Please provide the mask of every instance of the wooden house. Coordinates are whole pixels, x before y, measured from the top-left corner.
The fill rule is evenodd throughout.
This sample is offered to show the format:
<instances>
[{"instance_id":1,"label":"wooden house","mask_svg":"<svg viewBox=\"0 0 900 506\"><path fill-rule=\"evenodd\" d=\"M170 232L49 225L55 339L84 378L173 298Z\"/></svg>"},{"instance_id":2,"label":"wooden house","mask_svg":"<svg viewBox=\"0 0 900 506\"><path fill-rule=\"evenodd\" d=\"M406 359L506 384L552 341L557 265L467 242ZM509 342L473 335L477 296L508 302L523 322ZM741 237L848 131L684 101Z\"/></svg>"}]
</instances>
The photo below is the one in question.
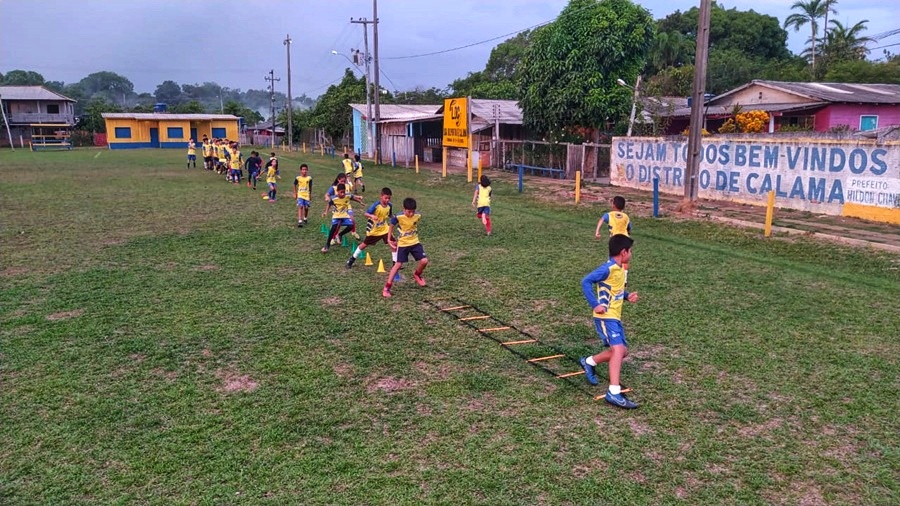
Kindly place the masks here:
<instances>
[{"instance_id":1,"label":"wooden house","mask_svg":"<svg viewBox=\"0 0 900 506\"><path fill-rule=\"evenodd\" d=\"M75 100L40 86L0 86L0 102L9 130L4 127L0 133L0 145L18 144L23 147L29 144L51 147L71 147L69 140L69 132L75 124Z\"/></svg>"},{"instance_id":2,"label":"wooden house","mask_svg":"<svg viewBox=\"0 0 900 506\"><path fill-rule=\"evenodd\" d=\"M192 138L199 142L204 135L210 138L225 138L237 140L239 135L239 117L225 114L181 114L159 113L102 113L106 126L108 144L110 149L161 148L185 148L189 139Z\"/></svg>"}]
</instances>

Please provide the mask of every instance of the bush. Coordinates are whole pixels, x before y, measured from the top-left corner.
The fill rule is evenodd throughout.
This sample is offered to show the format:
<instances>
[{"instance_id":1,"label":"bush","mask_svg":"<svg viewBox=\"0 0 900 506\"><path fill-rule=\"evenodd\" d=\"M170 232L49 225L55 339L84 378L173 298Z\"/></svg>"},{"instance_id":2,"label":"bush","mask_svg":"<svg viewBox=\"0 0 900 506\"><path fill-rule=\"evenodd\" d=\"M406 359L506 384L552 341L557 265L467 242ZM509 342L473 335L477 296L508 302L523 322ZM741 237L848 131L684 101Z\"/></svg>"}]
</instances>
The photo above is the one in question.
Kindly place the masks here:
<instances>
[{"instance_id":1,"label":"bush","mask_svg":"<svg viewBox=\"0 0 900 506\"><path fill-rule=\"evenodd\" d=\"M766 112L759 110L753 110L745 113L740 113L735 116L735 123L739 131L745 133L761 133L767 131L769 116Z\"/></svg>"}]
</instances>

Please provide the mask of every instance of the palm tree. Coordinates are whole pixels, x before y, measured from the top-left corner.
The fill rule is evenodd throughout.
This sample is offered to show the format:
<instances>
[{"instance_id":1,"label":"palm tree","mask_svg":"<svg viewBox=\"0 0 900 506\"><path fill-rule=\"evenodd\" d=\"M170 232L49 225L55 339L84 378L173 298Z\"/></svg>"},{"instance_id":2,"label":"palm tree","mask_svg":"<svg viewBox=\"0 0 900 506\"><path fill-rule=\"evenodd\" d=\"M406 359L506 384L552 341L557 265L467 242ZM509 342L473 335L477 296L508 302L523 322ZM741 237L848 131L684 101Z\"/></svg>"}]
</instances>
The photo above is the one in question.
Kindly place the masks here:
<instances>
[{"instance_id":1,"label":"palm tree","mask_svg":"<svg viewBox=\"0 0 900 506\"><path fill-rule=\"evenodd\" d=\"M785 29L792 27L797 31L808 23L811 29L811 35L810 39L811 47L811 57L813 69L815 69L816 57L816 43L818 24L818 20L826 15L829 8L828 0L797 0L791 7L792 10L799 10L799 12L792 14L786 18L783 25Z\"/></svg>"},{"instance_id":2,"label":"palm tree","mask_svg":"<svg viewBox=\"0 0 900 506\"><path fill-rule=\"evenodd\" d=\"M828 19L829 13L838 14L837 10L833 7L837 2L839 0L822 0L825 8L823 28L823 38L827 38L829 20Z\"/></svg>"},{"instance_id":3,"label":"palm tree","mask_svg":"<svg viewBox=\"0 0 900 506\"><path fill-rule=\"evenodd\" d=\"M866 47L867 43L874 42L873 38L860 35L866 28L866 24L869 20L863 20L849 27L845 26L836 20L832 20L833 28L824 39L824 53L829 61L848 60L860 60L865 58L869 51Z\"/></svg>"}]
</instances>

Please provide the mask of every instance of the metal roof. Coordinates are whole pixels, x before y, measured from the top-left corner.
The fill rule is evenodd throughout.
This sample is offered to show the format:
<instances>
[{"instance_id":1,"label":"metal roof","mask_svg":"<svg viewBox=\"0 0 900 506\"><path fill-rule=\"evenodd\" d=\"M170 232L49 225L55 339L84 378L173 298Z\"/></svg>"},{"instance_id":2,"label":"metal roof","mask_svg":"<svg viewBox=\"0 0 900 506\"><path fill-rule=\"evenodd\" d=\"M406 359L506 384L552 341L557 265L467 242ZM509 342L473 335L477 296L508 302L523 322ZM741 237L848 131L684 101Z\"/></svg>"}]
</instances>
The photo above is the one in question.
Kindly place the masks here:
<instances>
[{"instance_id":1,"label":"metal roof","mask_svg":"<svg viewBox=\"0 0 900 506\"><path fill-rule=\"evenodd\" d=\"M379 108L380 114L380 122L403 121L417 121L429 119L435 119L440 116L436 112L443 105L419 105L397 104L381 104ZM367 106L364 104L350 104L351 108L360 112L365 118L367 113Z\"/></svg>"},{"instance_id":2,"label":"metal roof","mask_svg":"<svg viewBox=\"0 0 900 506\"><path fill-rule=\"evenodd\" d=\"M788 82L761 80L754 80L749 83L715 97L711 102L717 102L721 99L752 86L761 86L789 93L809 99L813 102L872 104L900 104L900 84L833 83L822 83Z\"/></svg>"},{"instance_id":3,"label":"metal roof","mask_svg":"<svg viewBox=\"0 0 900 506\"><path fill-rule=\"evenodd\" d=\"M237 116L225 114L193 114L147 113L102 113L101 116L105 119L122 119L167 121L165 120L197 120L201 121L218 120L239 120Z\"/></svg>"},{"instance_id":4,"label":"metal roof","mask_svg":"<svg viewBox=\"0 0 900 506\"><path fill-rule=\"evenodd\" d=\"M807 103L767 104L750 104L742 106L742 111L759 110L772 113L777 112L781 113L806 110L816 108L827 105L827 102L810 102ZM734 109L734 105L714 105L710 104L703 107L703 115L707 117L712 117L726 115L730 115ZM680 118L689 118L691 113L691 107L679 107L674 109L670 114L665 111L658 112L662 116L666 116Z\"/></svg>"},{"instance_id":5,"label":"metal roof","mask_svg":"<svg viewBox=\"0 0 900 506\"><path fill-rule=\"evenodd\" d=\"M76 102L75 100L40 86L0 86L0 97L4 100L36 100L59 101L65 101Z\"/></svg>"}]
</instances>

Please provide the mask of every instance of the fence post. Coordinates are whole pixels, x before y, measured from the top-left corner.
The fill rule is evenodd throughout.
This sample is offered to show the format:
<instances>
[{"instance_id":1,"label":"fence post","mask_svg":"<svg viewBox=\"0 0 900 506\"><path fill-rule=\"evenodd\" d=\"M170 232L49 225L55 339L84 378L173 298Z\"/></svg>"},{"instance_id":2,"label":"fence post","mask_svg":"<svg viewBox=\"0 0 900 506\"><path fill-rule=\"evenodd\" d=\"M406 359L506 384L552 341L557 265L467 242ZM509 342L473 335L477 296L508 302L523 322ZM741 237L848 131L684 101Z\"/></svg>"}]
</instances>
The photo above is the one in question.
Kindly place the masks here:
<instances>
[{"instance_id":1,"label":"fence post","mask_svg":"<svg viewBox=\"0 0 900 506\"><path fill-rule=\"evenodd\" d=\"M580 201L580 197L581 175L581 171L575 171L575 202L577 205Z\"/></svg>"},{"instance_id":2,"label":"fence post","mask_svg":"<svg viewBox=\"0 0 900 506\"><path fill-rule=\"evenodd\" d=\"M447 177L447 166L448 160L447 161L448 152L448 148L443 146L442 151L442 177L445 178Z\"/></svg>"},{"instance_id":3,"label":"fence post","mask_svg":"<svg viewBox=\"0 0 900 506\"><path fill-rule=\"evenodd\" d=\"M518 190L521 194L523 190L523 181L524 169L524 165L520 164L519 166L518 164Z\"/></svg>"},{"instance_id":4,"label":"fence post","mask_svg":"<svg viewBox=\"0 0 900 506\"><path fill-rule=\"evenodd\" d=\"M659 215L659 178L654 176L653 183L653 217L658 219Z\"/></svg>"},{"instance_id":5,"label":"fence post","mask_svg":"<svg viewBox=\"0 0 900 506\"><path fill-rule=\"evenodd\" d=\"M482 173L482 162L480 154L479 153L479 157L477 167L478 181L482 180L481 179Z\"/></svg>"},{"instance_id":6,"label":"fence post","mask_svg":"<svg viewBox=\"0 0 900 506\"><path fill-rule=\"evenodd\" d=\"M765 226L764 237L770 237L771 233L772 223L774 215L775 191L773 190L768 192L768 196L767 205Z\"/></svg>"},{"instance_id":7,"label":"fence post","mask_svg":"<svg viewBox=\"0 0 900 506\"><path fill-rule=\"evenodd\" d=\"M415 156L415 169L417 175L419 172L419 159L417 153Z\"/></svg>"}]
</instances>

